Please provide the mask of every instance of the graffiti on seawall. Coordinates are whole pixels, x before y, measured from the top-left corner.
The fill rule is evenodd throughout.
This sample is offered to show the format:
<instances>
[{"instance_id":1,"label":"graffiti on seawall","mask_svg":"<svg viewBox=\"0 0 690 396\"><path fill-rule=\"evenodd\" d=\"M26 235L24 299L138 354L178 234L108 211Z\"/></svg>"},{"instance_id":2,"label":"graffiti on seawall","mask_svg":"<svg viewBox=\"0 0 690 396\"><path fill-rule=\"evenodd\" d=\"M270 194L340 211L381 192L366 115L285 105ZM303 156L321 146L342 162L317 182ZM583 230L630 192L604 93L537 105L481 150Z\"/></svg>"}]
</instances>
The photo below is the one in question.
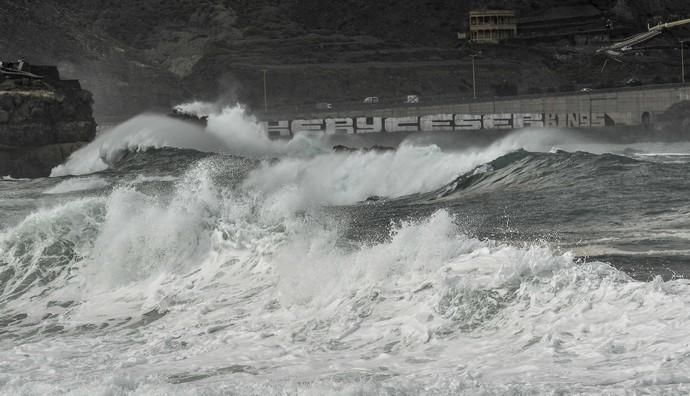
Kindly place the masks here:
<instances>
[{"instance_id":1,"label":"graffiti on seawall","mask_svg":"<svg viewBox=\"0 0 690 396\"><path fill-rule=\"evenodd\" d=\"M535 128L595 128L615 125L614 120L605 113L511 113L489 114L439 114L420 116L392 117L348 117L271 121L263 122L270 136L276 137L280 136L285 137L301 132L321 132L327 134L355 134L376 133L454 131Z\"/></svg>"}]
</instances>

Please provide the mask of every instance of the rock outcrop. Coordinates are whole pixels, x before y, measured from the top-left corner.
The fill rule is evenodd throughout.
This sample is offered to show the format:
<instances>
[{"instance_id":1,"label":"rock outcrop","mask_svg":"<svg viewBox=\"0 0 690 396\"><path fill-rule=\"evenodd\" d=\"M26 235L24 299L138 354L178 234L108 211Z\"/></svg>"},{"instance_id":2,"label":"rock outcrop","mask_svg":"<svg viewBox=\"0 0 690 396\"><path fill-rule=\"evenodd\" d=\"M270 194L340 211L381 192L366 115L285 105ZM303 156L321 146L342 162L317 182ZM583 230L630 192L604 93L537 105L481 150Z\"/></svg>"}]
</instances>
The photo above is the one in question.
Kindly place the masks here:
<instances>
[{"instance_id":1,"label":"rock outcrop","mask_svg":"<svg viewBox=\"0 0 690 396\"><path fill-rule=\"evenodd\" d=\"M685 100L677 103L673 105L662 114L658 115L653 121L654 126L658 136L664 136L687 139L688 133L690 130L690 101Z\"/></svg>"},{"instance_id":2,"label":"rock outcrop","mask_svg":"<svg viewBox=\"0 0 690 396\"><path fill-rule=\"evenodd\" d=\"M48 176L52 168L63 162L69 155L94 138L96 130L96 125L92 113L92 97L90 92L82 89L78 81L70 80L60 80L57 68L48 66L29 66L31 72L42 77L38 78L11 77L0 82L0 176L25 177L31 178Z\"/></svg>"},{"instance_id":3,"label":"rock outcrop","mask_svg":"<svg viewBox=\"0 0 690 396\"><path fill-rule=\"evenodd\" d=\"M374 145L370 147L355 148L343 145L335 145L332 149L336 152L371 152L369 151L377 152L381 152L394 151L397 150L393 147L378 145Z\"/></svg>"}]
</instances>

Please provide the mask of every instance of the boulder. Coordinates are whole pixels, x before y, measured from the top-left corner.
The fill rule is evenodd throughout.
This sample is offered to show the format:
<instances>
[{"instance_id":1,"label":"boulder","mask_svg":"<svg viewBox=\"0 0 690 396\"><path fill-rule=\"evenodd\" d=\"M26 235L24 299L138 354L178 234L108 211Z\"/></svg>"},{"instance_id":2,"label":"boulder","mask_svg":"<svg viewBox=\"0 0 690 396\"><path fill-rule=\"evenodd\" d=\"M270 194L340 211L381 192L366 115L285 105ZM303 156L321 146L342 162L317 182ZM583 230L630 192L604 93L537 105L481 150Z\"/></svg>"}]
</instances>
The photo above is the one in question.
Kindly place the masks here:
<instances>
[{"instance_id":1,"label":"boulder","mask_svg":"<svg viewBox=\"0 0 690 396\"><path fill-rule=\"evenodd\" d=\"M53 168L65 161L70 154L95 138L96 126L92 113L92 94L73 84L62 84L51 75L52 79L13 79L0 76L0 176L8 175L16 178L48 176Z\"/></svg>"},{"instance_id":2,"label":"boulder","mask_svg":"<svg viewBox=\"0 0 690 396\"><path fill-rule=\"evenodd\" d=\"M88 142L75 142L71 143L53 144L27 148L13 148L0 146L0 177L5 176L10 176L16 178L35 178L48 176L53 168L62 163L75 151L84 146Z\"/></svg>"},{"instance_id":3,"label":"boulder","mask_svg":"<svg viewBox=\"0 0 690 396\"><path fill-rule=\"evenodd\" d=\"M690 101L685 100L677 103L673 105L663 113L659 115L657 115L653 122L658 134L665 137L673 137L681 139L687 139L688 133L690 130Z\"/></svg>"},{"instance_id":4,"label":"boulder","mask_svg":"<svg viewBox=\"0 0 690 396\"><path fill-rule=\"evenodd\" d=\"M332 149L336 152L370 152L368 151L380 152L395 151L394 147L383 146L379 145L374 145L370 147L356 148L351 147L343 145L335 145Z\"/></svg>"}]
</instances>

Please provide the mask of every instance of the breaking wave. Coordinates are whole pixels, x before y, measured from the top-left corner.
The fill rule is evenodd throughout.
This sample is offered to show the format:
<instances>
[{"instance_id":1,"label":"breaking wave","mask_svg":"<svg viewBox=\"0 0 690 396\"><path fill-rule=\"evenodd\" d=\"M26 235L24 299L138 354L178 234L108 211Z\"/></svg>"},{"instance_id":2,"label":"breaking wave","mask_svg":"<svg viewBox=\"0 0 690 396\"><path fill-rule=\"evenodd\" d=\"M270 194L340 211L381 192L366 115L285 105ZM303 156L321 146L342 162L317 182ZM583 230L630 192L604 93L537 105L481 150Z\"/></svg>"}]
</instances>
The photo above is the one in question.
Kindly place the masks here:
<instances>
[{"instance_id":1,"label":"breaking wave","mask_svg":"<svg viewBox=\"0 0 690 396\"><path fill-rule=\"evenodd\" d=\"M85 178L78 178L65 180L54 186L48 189L43 193L48 194L63 194L80 191L100 189L105 188L111 184L107 181L98 177L87 177Z\"/></svg>"},{"instance_id":2,"label":"breaking wave","mask_svg":"<svg viewBox=\"0 0 690 396\"><path fill-rule=\"evenodd\" d=\"M509 188L520 188L535 191L546 188L555 187L561 188L582 183L593 177L599 177L603 179L615 175L619 176L629 169L639 173L640 168L648 168L655 165L643 163L633 158L611 154L598 155L585 152L579 152L571 153L560 150L554 150L548 153L529 152L521 149L507 154L479 166L468 172L461 175L445 186L435 191L423 194L425 198L434 200L439 199L455 199L462 194L473 192L488 192L494 190L503 190Z\"/></svg>"},{"instance_id":3,"label":"breaking wave","mask_svg":"<svg viewBox=\"0 0 690 396\"><path fill-rule=\"evenodd\" d=\"M270 139L255 118L247 114L242 106L238 105L233 107L227 107L208 116L206 127L166 116L151 114L139 115L96 137L94 141L72 154L65 164L57 166L51 173L51 177L89 174L106 170L118 162L128 153L166 147L171 148L188 149L209 153L222 153L252 157L271 157L290 154L308 155L325 151L326 147L320 138L306 135L301 135L289 141L275 141Z\"/></svg>"},{"instance_id":4,"label":"breaking wave","mask_svg":"<svg viewBox=\"0 0 690 396\"><path fill-rule=\"evenodd\" d=\"M683 279L638 281L602 261L578 259L571 253L541 242L504 242L468 235L464 217L454 215L450 206L415 212L424 203L459 202L470 194L528 190L532 192L553 191L556 186L601 194L587 182L599 177L609 181L634 173L647 175L652 189L660 169L677 178L686 175L686 166L644 161L617 155L561 151L535 145L529 132L504 139L488 146L446 152L437 146L404 143L395 151L332 152L324 140L306 136L292 141L271 141L241 108L229 108L210 115L207 128L155 115L139 116L106 133L54 170L53 175L96 175L35 181L41 202L17 223L2 225L0 239L0 394L189 394L378 394L575 393L645 391L688 392L690 366L685 309L690 303L690 282ZM368 217L405 199L414 209L378 228L352 216L356 209ZM380 205L359 205L370 197L386 197Z\"/></svg>"},{"instance_id":5,"label":"breaking wave","mask_svg":"<svg viewBox=\"0 0 690 396\"><path fill-rule=\"evenodd\" d=\"M38 211L0 235L0 307L3 319L0 340L15 342L22 353L3 347L0 357L9 376L2 381L3 392L59 393L63 388L85 394L92 392L139 393L167 389L182 392L192 386L219 393L232 389L241 393L281 394L287 391L337 393L350 388L373 394L381 387L412 393L430 389L442 394L510 389L555 390L559 387L534 388L537 384L562 384L567 377L570 390L586 392L592 388L677 387L689 383L685 342L688 319L680 314L690 302L690 284L685 280L638 282L602 262L577 262L570 253L560 253L540 244L511 245L471 238L461 232L457 219L444 209L428 217L393 223L379 243L343 241L350 223L320 212L317 206L329 201L353 201L370 192L322 197L312 206L301 206L306 213L283 211L281 217L267 216L286 184L305 189L315 175L286 179L280 187L260 180L273 168L281 180L281 161L251 170L246 182L233 187L226 180L247 163L215 157L203 159L184 173L169 196L143 192L131 186L116 187L105 195L82 198ZM377 169L374 162L394 163L394 153L351 156L366 169ZM116 360L103 360L119 345L127 346L127 356ZM388 192L403 193L428 186L392 186ZM511 154L513 167L532 154L520 152ZM48 371L30 382L25 370ZM337 158L343 168L356 168L345 158ZM414 155L414 148L403 149L399 155ZM332 170L325 169L322 178L332 177ZM94 367L74 375L79 368Z\"/></svg>"}]
</instances>

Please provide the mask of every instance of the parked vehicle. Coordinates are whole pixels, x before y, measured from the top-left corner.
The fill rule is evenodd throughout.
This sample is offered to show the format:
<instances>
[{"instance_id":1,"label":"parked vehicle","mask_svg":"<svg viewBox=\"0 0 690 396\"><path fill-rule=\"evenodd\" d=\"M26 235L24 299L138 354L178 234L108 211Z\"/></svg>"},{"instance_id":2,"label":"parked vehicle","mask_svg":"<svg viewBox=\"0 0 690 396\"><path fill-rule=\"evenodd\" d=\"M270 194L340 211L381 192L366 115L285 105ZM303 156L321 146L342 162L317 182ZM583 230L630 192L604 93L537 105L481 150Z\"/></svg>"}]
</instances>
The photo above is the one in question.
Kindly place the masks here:
<instances>
[{"instance_id":1,"label":"parked vehicle","mask_svg":"<svg viewBox=\"0 0 690 396\"><path fill-rule=\"evenodd\" d=\"M316 104L316 109L321 110L329 110L333 109L333 107L331 103L321 102Z\"/></svg>"},{"instance_id":2,"label":"parked vehicle","mask_svg":"<svg viewBox=\"0 0 690 396\"><path fill-rule=\"evenodd\" d=\"M634 78L629 78L629 79L625 81L625 85L628 86L641 86L642 84L642 83L638 78L632 77Z\"/></svg>"},{"instance_id":3,"label":"parked vehicle","mask_svg":"<svg viewBox=\"0 0 690 396\"><path fill-rule=\"evenodd\" d=\"M418 95L407 95L406 99L404 103L409 104L414 104L419 103L419 99L420 99Z\"/></svg>"},{"instance_id":4,"label":"parked vehicle","mask_svg":"<svg viewBox=\"0 0 690 396\"><path fill-rule=\"evenodd\" d=\"M363 102L363 103L368 104L375 104L379 103L379 97L373 96L369 97L366 97Z\"/></svg>"}]
</instances>

